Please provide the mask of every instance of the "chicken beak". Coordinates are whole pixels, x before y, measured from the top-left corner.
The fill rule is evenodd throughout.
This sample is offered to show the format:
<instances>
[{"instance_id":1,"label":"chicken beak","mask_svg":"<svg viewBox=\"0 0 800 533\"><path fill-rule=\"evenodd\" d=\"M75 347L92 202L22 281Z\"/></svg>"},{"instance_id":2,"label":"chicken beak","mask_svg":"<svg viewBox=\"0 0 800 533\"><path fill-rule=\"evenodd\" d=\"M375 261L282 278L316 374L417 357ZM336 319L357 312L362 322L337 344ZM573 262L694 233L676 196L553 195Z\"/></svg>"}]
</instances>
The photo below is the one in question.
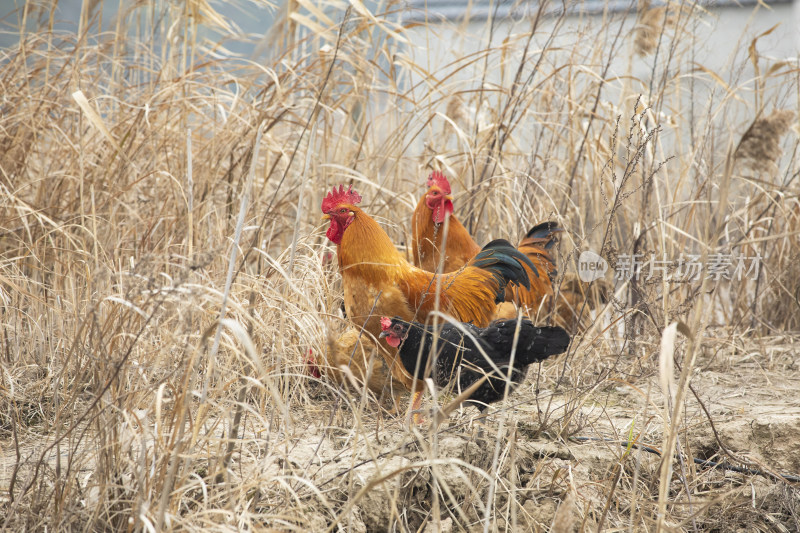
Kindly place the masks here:
<instances>
[{"instance_id":1,"label":"chicken beak","mask_svg":"<svg viewBox=\"0 0 800 533\"><path fill-rule=\"evenodd\" d=\"M384 338L388 336L389 334L389 332L387 331L381 331L379 335L379 338Z\"/></svg>"},{"instance_id":2,"label":"chicken beak","mask_svg":"<svg viewBox=\"0 0 800 533\"><path fill-rule=\"evenodd\" d=\"M328 214L323 214L322 217L323 220L330 220L331 216Z\"/></svg>"},{"instance_id":3,"label":"chicken beak","mask_svg":"<svg viewBox=\"0 0 800 533\"><path fill-rule=\"evenodd\" d=\"M451 195L447 195L443 197L445 198L443 199L448 200L452 202L453 201L453 197Z\"/></svg>"}]
</instances>

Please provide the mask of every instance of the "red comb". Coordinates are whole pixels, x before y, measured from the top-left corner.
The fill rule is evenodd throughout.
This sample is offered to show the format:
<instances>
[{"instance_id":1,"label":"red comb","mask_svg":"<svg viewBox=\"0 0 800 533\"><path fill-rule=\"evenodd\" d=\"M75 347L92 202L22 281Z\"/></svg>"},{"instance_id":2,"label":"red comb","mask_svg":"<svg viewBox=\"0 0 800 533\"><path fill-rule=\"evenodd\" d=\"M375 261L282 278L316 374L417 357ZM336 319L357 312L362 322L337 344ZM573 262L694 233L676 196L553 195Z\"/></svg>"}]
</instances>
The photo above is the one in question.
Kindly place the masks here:
<instances>
[{"instance_id":1,"label":"red comb","mask_svg":"<svg viewBox=\"0 0 800 533\"><path fill-rule=\"evenodd\" d=\"M343 185L340 185L338 191L335 186L329 194L323 199L322 206L322 212L327 213L334 209L338 204L348 204L355 205L361 202L362 198L356 191L352 190L352 185L350 185L347 191L344 190Z\"/></svg>"},{"instance_id":2,"label":"red comb","mask_svg":"<svg viewBox=\"0 0 800 533\"><path fill-rule=\"evenodd\" d=\"M382 317L380 320L382 331L386 331L390 329L391 327L391 319L387 317Z\"/></svg>"},{"instance_id":3,"label":"red comb","mask_svg":"<svg viewBox=\"0 0 800 533\"><path fill-rule=\"evenodd\" d=\"M441 189L444 194L449 195L451 192L449 181L443 173L439 171L434 171L429 175L427 182L427 187L437 186Z\"/></svg>"}]
</instances>

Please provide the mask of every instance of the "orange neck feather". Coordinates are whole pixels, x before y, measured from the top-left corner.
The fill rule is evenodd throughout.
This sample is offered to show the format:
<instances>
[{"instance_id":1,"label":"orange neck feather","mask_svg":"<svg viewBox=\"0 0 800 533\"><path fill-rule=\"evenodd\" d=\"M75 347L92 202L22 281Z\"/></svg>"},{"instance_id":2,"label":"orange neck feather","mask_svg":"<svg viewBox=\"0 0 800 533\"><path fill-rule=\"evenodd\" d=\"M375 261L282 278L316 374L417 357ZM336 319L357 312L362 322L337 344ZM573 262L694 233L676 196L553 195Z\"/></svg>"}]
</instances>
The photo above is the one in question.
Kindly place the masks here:
<instances>
[{"instance_id":1,"label":"orange neck feather","mask_svg":"<svg viewBox=\"0 0 800 533\"><path fill-rule=\"evenodd\" d=\"M432 219L432 212L431 208L427 206L425 194L420 199L418 204L415 209L412 220L412 233L414 242L411 244L415 246L414 254L419 253L419 248L420 244L430 247L431 243L424 243L416 242L418 238L429 239L434 233L435 224Z\"/></svg>"},{"instance_id":2,"label":"orange neck feather","mask_svg":"<svg viewBox=\"0 0 800 533\"><path fill-rule=\"evenodd\" d=\"M389 237L376 221L358 208L354 207L355 218L345 231L341 242L337 247L340 269L343 275L354 274L365 277L387 279L393 270L386 266L408 266L406 261L397 250Z\"/></svg>"},{"instance_id":3,"label":"orange neck feather","mask_svg":"<svg viewBox=\"0 0 800 533\"><path fill-rule=\"evenodd\" d=\"M474 240L466 229L454 215L451 215L450 218L448 232L448 241L453 242L449 239L456 241L465 243L466 247L474 251L473 255L478 253L481 248Z\"/></svg>"}]
</instances>

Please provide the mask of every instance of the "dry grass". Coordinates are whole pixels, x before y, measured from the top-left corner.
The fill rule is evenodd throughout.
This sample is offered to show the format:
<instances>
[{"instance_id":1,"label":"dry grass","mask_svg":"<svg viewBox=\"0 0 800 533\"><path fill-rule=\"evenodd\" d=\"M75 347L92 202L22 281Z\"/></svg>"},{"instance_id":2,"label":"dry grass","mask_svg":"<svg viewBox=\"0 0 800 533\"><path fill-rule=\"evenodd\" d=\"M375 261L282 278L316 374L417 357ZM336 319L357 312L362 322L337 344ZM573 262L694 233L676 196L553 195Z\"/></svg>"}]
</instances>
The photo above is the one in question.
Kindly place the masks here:
<instances>
[{"instance_id":1,"label":"dry grass","mask_svg":"<svg viewBox=\"0 0 800 533\"><path fill-rule=\"evenodd\" d=\"M692 463L691 457L726 461L774 473L799 472L796 348L800 311L797 103L797 64L767 64L752 40L723 72L698 64L692 48L711 16L699 9L644 12L637 31L635 17L530 18L514 27L486 23L495 39L488 45L462 27L453 34L478 48L436 68L421 59L439 27L398 25L394 14L288 2L270 36L268 60L257 62L225 57L206 36L230 30L207 2L139 3L102 34L91 21L103 2L85 2L81 33L50 32L50 13L25 4L27 27L18 46L0 52L0 199L2 333L0 339L0 507L4 530L421 530L530 531L800 529L797 486L768 477L710 469ZM304 363L309 350L324 352L329 338L350 327L340 313L341 289L319 216L320 201L333 184L354 183L365 205L397 242L408 242L410 216L431 166L452 174L457 211L480 243L494 237L516 238L535 222L554 217L571 232L559 262L564 273L575 271L576 251L592 248L618 268L623 254L643 254L642 277L615 281L615 297L574 341L569 353L544 364L480 425L467 407L442 424L413 427L382 409L370 393L310 378ZM738 280L681 277L676 264L662 270L652 259L711 261L719 253L761 258L759 271ZM647 79L619 75L615 57L649 62ZM677 459L663 462L634 443L674 450ZM757 76L748 82L742 68L755 64Z\"/></svg>"}]
</instances>

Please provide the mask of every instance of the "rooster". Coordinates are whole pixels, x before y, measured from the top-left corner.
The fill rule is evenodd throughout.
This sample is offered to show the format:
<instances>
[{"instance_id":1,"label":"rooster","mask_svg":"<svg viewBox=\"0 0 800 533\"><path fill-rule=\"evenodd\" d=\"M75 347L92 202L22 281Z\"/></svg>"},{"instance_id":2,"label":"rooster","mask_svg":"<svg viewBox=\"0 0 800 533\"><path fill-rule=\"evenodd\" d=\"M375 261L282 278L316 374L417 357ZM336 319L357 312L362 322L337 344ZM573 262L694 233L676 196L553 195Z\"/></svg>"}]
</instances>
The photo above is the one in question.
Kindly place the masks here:
<instances>
[{"instance_id":1,"label":"rooster","mask_svg":"<svg viewBox=\"0 0 800 533\"><path fill-rule=\"evenodd\" d=\"M464 391L487 374L488 379L473 392L467 400L484 412L488 404L504 399L510 366L510 381L508 385L512 389L524 379L528 365L566 351L571 340L565 330L559 327L537 327L528 319L495 321L485 328L479 328L471 324L445 324L439 328L435 357L431 360L434 337L434 328L415 322L410 322L397 318L381 317L382 335L390 346L399 348L399 356L405 369L421 381L430 369L434 384L441 389L456 381L457 391Z\"/></svg>"},{"instance_id":2,"label":"rooster","mask_svg":"<svg viewBox=\"0 0 800 533\"><path fill-rule=\"evenodd\" d=\"M530 287L528 271L538 275L535 265L505 240L495 240L488 244L458 271L439 275L418 268L409 263L395 247L387 234L373 219L357 206L361 201L361 196L350 187L346 191L342 186L335 188L322 201L323 217L331 222L326 235L337 247L338 266L342 277L346 315L356 324L363 324L367 332L377 337L381 333L380 315L398 316L405 320L424 320L430 312L438 309L451 315L460 321L473 323L477 326L486 326L493 317L497 304L504 300L505 288L509 283ZM413 380L396 361L386 360L393 376L404 381L410 391Z\"/></svg>"},{"instance_id":3,"label":"rooster","mask_svg":"<svg viewBox=\"0 0 800 533\"><path fill-rule=\"evenodd\" d=\"M385 347L371 336L355 328L349 328L337 337L329 336L327 344L327 348L322 357L315 356L311 349L305 359L306 371L310 376L318 379L324 375L340 384L350 384L359 389L363 385L380 396L388 387L390 393L396 389L405 390L405 384L394 379L381 362L394 357L387 352Z\"/></svg>"},{"instance_id":4,"label":"rooster","mask_svg":"<svg viewBox=\"0 0 800 533\"><path fill-rule=\"evenodd\" d=\"M443 253L443 272L455 271L477 254L480 248L457 218L453 214L453 206L449 181L443 173L436 171L429 176L427 182L428 190L418 203L412 219L412 246L415 265L429 271L436 271ZM519 245L518 250L527 256L536 266L538 272L546 275L531 276L531 286L523 288L517 287L506 293L506 300L525 306L534 314L545 304L551 304L553 296L552 282L557 274L554 261L549 252L557 241L557 233L564 231L554 222L546 222L532 227ZM446 243L443 243L443 222L449 217Z\"/></svg>"}]
</instances>

